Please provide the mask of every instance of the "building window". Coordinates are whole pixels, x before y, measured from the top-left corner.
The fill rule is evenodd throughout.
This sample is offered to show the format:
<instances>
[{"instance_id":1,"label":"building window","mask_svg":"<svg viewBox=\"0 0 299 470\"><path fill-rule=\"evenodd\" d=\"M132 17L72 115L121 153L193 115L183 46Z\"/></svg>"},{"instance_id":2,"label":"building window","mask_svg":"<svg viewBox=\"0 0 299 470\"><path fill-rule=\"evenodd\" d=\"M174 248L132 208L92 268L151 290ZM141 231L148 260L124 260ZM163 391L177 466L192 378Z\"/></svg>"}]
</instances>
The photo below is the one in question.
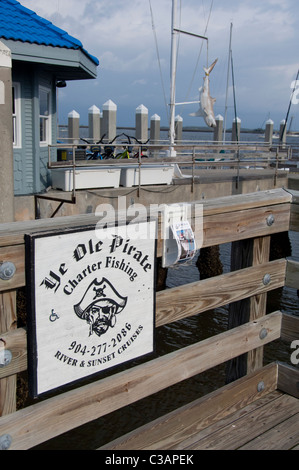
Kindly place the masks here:
<instances>
[{"instance_id":1,"label":"building window","mask_svg":"<svg viewBox=\"0 0 299 470\"><path fill-rule=\"evenodd\" d=\"M50 130L51 126L49 125L51 124L50 99L51 94L50 90L42 87L40 87L39 92L40 119L40 143L47 145L51 143Z\"/></svg>"},{"instance_id":2,"label":"building window","mask_svg":"<svg viewBox=\"0 0 299 470\"><path fill-rule=\"evenodd\" d=\"M13 144L14 148L16 148L21 147L21 100L20 87L20 83L13 82L12 87L12 105L13 127Z\"/></svg>"}]
</instances>

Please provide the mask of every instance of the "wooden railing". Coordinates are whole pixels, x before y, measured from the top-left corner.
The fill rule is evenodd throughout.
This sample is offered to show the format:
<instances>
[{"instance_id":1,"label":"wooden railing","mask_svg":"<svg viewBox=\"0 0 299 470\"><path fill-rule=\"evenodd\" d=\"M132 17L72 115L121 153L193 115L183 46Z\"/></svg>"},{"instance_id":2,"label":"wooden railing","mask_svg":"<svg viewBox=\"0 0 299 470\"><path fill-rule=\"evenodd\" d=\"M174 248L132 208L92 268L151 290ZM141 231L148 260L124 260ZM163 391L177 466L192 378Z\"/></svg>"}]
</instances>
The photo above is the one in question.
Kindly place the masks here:
<instances>
[{"instance_id":1,"label":"wooden railing","mask_svg":"<svg viewBox=\"0 0 299 470\"><path fill-rule=\"evenodd\" d=\"M25 258L24 235L48 230L92 226L99 222L95 215L84 215L13 223L0 225L0 263L11 261L17 269L14 276L7 280L0 280L0 351L7 351L12 359L0 367L0 448L5 449L28 449L107 414L155 393L227 361L232 361L228 381L234 380L263 366L263 345L282 337L288 340L298 337L298 318L277 311L266 315L266 297L268 292L286 285L297 288L299 284L299 266L297 262L284 259L269 261L270 237L274 234L291 230L299 231L299 195L282 189L203 201L203 248L232 242L232 271L215 277L156 292L156 328L230 303L229 329L225 332L107 377L41 401L16 411L16 374L27 370L27 338L26 327L17 327L18 315L16 304L16 295L19 288L25 286ZM157 258L162 256L162 241L159 235L157 250ZM265 381L266 389L272 386ZM201 235L195 231L195 239Z\"/></svg>"}]
</instances>

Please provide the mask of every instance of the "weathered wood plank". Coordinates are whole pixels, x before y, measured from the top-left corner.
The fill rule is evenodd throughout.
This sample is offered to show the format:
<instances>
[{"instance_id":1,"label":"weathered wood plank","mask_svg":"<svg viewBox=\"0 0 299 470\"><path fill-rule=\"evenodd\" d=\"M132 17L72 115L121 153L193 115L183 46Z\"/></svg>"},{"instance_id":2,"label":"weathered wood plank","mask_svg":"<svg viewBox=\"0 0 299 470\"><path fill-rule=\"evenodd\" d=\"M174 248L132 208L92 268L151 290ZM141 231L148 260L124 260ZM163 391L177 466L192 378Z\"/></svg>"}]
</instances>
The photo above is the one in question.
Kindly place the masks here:
<instances>
[{"instance_id":1,"label":"weathered wood plank","mask_svg":"<svg viewBox=\"0 0 299 470\"><path fill-rule=\"evenodd\" d=\"M287 260L286 277L285 284L287 287L294 288L299 290L299 262L292 260Z\"/></svg>"},{"instance_id":2,"label":"weathered wood plank","mask_svg":"<svg viewBox=\"0 0 299 470\"><path fill-rule=\"evenodd\" d=\"M57 217L53 219L42 219L0 224L0 246L10 246L24 244L24 235L28 233L35 233L39 232L63 229L68 230L77 227L87 227L96 225L100 218L92 214L82 214L74 216L69 216Z\"/></svg>"},{"instance_id":3,"label":"weathered wood plank","mask_svg":"<svg viewBox=\"0 0 299 470\"><path fill-rule=\"evenodd\" d=\"M284 208L283 212L289 212L292 196L286 191L281 188L276 190L272 190L242 195L236 195L195 202L191 205L203 204L204 213L204 217L215 215L227 214L254 209L268 208L268 215L271 214L271 210L280 205ZM82 214L74 216L57 217L54 219L43 219L19 222L0 224L0 246L11 246L24 243L24 234L29 233L33 233L41 231L56 230L63 228L67 230L73 227L88 226L94 226L99 222L100 217L93 214ZM111 219L124 220L126 213L121 211L112 214ZM277 232L281 230L275 222L270 229ZM223 219L226 220L225 226L228 227L227 221L231 219L228 216ZM157 215L155 212L151 207L151 215ZM239 233L244 225L244 219L239 229ZM264 229L265 221L262 216L262 225ZM104 221L109 222L108 214ZM251 216L249 211L248 216L253 218L256 213ZM256 236L262 236L265 235L261 233ZM216 219L212 219L215 224ZM285 229L285 223L283 231L289 228Z\"/></svg>"},{"instance_id":4,"label":"weathered wood plank","mask_svg":"<svg viewBox=\"0 0 299 470\"><path fill-rule=\"evenodd\" d=\"M242 416L237 416L236 420L234 415L228 418L225 423L217 423L218 430L210 429L211 433L206 435L190 448L194 450L235 450L244 446L248 442L285 420L286 417L294 415L299 412L299 401L289 396L283 395L275 399L270 401L266 404L261 406L254 410L244 410ZM199 432L198 438L201 437Z\"/></svg>"},{"instance_id":5,"label":"weathered wood plank","mask_svg":"<svg viewBox=\"0 0 299 470\"><path fill-rule=\"evenodd\" d=\"M214 215L204 216L203 225L203 247L221 244L239 240L270 235L275 233L289 231L290 216L289 205L282 204L269 207L267 206L261 208L241 210L229 213L225 213ZM274 222L270 227L267 223L268 217L274 217ZM195 228L195 238L199 238Z\"/></svg>"},{"instance_id":6,"label":"weathered wood plank","mask_svg":"<svg viewBox=\"0 0 299 470\"><path fill-rule=\"evenodd\" d=\"M295 367L285 364L278 362L278 379L277 388L282 391L299 399L299 369Z\"/></svg>"},{"instance_id":7,"label":"weathered wood plank","mask_svg":"<svg viewBox=\"0 0 299 470\"><path fill-rule=\"evenodd\" d=\"M265 206L271 206L281 204L291 203L293 196L283 189L276 189L246 194L236 196L236 195L221 197L203 201L204 207L204 215L212 215L227 212L257 208Z\"/></svg>"},{"instance_id":8,"label":"weathered wood plank","mask_svg":"<svg viewBox=\"0 0 299 470\"><path fill-rule=\"evenodd\" d=\"M193 283L159 292L156 297L156 327L211 309L217 308L250 296L261 294L284 285L286 260L279 260L264 264L225 274ZM266 285L263 284L263 279L266 274L269 274L271 279L270 283Z\"/></svg>"},{"instance_id":9,"label":"weathered wood plank","mask_svg":"<svg viewBox=\"0 0 299 470\"><path fill-rule=\"evenodd\" d=\"M291 342L299 339L299 318L298 316L286 314L284 312L282 322L281 338L286 341Z\"/></svg>"},{"instance_id":10,"label":"weathered wood plank","mask_svg":"<svg viewBox=\"0 0 299 470\"><path fill-rule=\"evenodd\" d=\"M221 334L154 360L107 378L49 399L45 401L18 411L10 415L0 418L0 435L9 434L12 438L11 450L18 449L27 449L58 435L159 391L176 383L182 381L243 353L279 338L282 313L275 312L259 320ZM268 330L265 338L261 339L259 335L262 328Z\"/></svg>"},{"instance_id":11,"label":"weathered wood plank","mask_svg":"<svg viewBox=\"0 0 299 470\"><path fill-rule=\"evenodd\" d=\"M232 384L227 385L191 403L153 421L105 445L98 450L152 450L157 449L162 450L174 449L179 450L193 443L197 433L205 429L234 412L241 411L245 406L254 405L255 400L265 397L268 402L268 394L276 390L277 374L277 368L276 364L270 364L261 370L238 380ZM265 382L265 389L258 393L257 384L261 381Z\"/></svg>"},{"instance_id":12,"label":"weathered wood plank","mask_svg":"<svg viewBox=\"0 0 299 470\"><path fill-rule=\"evenodd\" d=\"M285 416L283 421L274 427L263 434L257 437L246 445L242 446L239 450L290 450L299 443L299 412L289 418Z\"/></svg>"}]
</instances>

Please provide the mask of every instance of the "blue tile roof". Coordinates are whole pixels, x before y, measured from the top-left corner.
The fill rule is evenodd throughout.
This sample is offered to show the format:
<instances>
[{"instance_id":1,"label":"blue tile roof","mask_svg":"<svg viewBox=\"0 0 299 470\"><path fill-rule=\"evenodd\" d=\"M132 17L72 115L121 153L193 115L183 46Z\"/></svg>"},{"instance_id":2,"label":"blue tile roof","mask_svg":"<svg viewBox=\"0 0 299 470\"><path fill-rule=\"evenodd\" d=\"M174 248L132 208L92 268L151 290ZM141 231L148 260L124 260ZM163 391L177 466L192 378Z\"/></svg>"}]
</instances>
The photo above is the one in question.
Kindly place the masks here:
<instances>
[{"instance_id":1,"label":"blue tile roof","mask_svg":"<svg viewBox=\"0 0 299 470\"><path fill-rule=\"evenodd\" d=\"M42 45L65 48L72 49L81 49L97 66L99 63L98 59L87 52L83 47L82 42L71 36L65 31L57 27L49 21L39 16L31 10L23 6L17 0L0 0L0 38Z\"/></svg>"}]
</instances>

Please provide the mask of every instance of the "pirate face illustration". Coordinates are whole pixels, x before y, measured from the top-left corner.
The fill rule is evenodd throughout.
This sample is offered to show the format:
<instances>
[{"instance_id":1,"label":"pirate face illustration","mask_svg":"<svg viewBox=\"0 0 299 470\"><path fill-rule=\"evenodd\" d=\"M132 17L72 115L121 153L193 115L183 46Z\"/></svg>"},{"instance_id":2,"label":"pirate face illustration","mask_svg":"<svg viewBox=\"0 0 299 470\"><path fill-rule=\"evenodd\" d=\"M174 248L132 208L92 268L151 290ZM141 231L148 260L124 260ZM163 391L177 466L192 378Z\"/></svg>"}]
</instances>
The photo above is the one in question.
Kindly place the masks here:
<instances>
[{"instance_id":1,"label":"pirate face illustration","mask_svg":"<svg viewBox=\"0 0 299 470\"><path fill-rule=\"evenodd\" d=\"M88 323L89 327L89 336L94 333L101 337L108 329L110 327L114 327L116 323L116 315L120 313L125 308L127 301L127 297L121 296L113 286L106 278L102 278L101 283L96 279L93 280L87 289L80 302L74 306L74 310L77 316Z\"/></svg>"}]
</instances>

